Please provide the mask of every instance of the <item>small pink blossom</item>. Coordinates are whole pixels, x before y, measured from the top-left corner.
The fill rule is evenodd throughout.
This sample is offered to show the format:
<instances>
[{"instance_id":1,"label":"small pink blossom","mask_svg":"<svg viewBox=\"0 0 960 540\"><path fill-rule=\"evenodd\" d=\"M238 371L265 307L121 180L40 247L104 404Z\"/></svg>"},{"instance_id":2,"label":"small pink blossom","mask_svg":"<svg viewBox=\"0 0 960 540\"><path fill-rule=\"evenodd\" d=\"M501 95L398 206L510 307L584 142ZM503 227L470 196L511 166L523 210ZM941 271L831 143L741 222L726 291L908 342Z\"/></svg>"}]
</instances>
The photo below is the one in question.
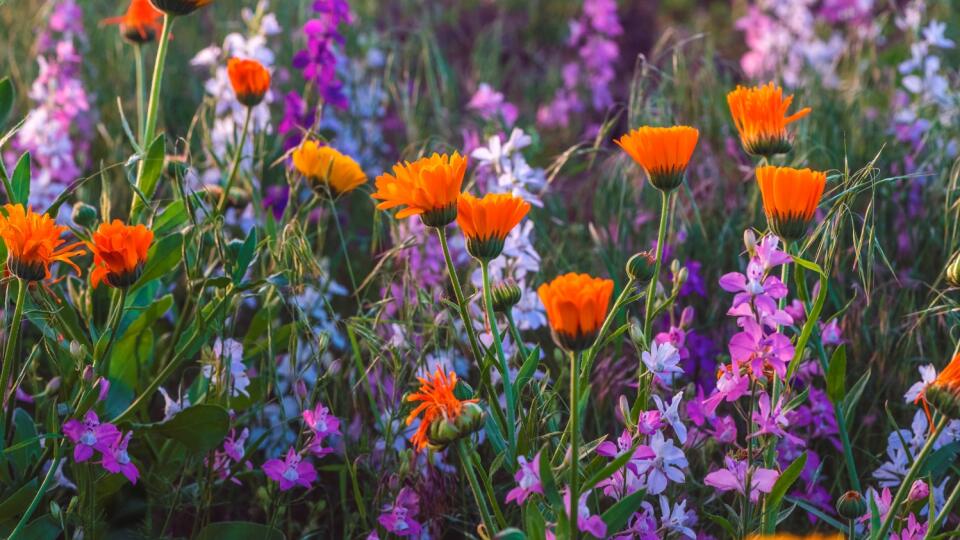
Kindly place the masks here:
<instances>
[{"instance_id":1,"label":"small pink blossom","mask_svg":"<svg viewBox=\"0 0 960 540\"><path fill-rule=\"evenodd\" d=\"M263 464L263 469L268 478L278 482L281 491L286 491L298 485L309 489L317 477L317 473L310 461L303 461L301 456L291 446L284 460L272 459Z\"/></svg>"}]
</instances>

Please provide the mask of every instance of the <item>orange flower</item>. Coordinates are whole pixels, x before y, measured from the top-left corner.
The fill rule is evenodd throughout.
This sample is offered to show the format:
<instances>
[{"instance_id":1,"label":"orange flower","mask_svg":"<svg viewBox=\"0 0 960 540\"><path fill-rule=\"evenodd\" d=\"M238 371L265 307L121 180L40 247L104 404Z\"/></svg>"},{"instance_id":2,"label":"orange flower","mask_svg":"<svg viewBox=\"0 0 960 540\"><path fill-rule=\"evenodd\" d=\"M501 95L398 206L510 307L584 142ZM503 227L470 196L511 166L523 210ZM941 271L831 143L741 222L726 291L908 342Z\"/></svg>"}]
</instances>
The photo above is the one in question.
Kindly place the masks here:
<instances>
[{"instance_id":1,"label":"orange flower","mask_svg":"<svg viewBox=\"0 0 960 540\"><path fill-rule=\"evenodd\" d=\"M254 107L260 103L270 88L271 76L268 70L259 62L255 60L235 58L231 58L228 62L227 69L232 86L239 102L248 107Z\"/></svg>"},{"instance_id":2,"label":"orange flower","mask_svg":"<svg viewBox=\"0 0 960 540\"><path fill-rule=\"evenodd\" d=\"M155 8L171 16L180 16L189 14L198 9L214 2L214 0L150 0Z\"/></svg>"},{"instance_id":3,"label":"orange flower","mask_svg":"<svg viewBox=\"0 0 960 540\"><path fill-rule=\"evenodd\" d=\"M399 219L419 214L425 225L432 227L442 227L454 221L457 216L457 203L467 165L467 159L455 151L452 156L436 154L422 158L412 163L408 162L397 163L393 168L393 174L385 173L375 179L377 191L371 197L381 201L376 207L382 210L404 206L395 216Z\"/></svg>"},{"instance_id":4,"label":"orange flower","mask_svg":"<svg viewBox=\"0 0 960 540\"><path fill-rule=\"evenodd\" d=\"M335 196L352 191L367 181L366 175L357 162L350 157L341 153L335 149L312 140L305 140L292 154L293 166L312 183L313 189L323 196L329 188L330 193Z\"/></svg>"},{"instance_id":5,"label":"orange flower","mask_svg":"<svg viewBox=\"0 0 960 540\"><path fill-rule=\"evenodd\" d=\"M614 285L613 280L596 278L583 274L569 273L558 277L548 284L541 285L538 289L538 294L546 310L549 323L555 339L561 347L573 351L584 350L592 345L605 318Z\"/></svg>"},{"instance_id":6,"label":"orange flower","mask_svg":"<svg viewBox=\"0 0 960 540\"><path fill-rule=\"evenodd\" d=\"M739 86L728 94L727 99L731 114L745 151L749 154L768 157L789 152L792 146L790 137L786 129L786 125L806 116L811 112L811 108L804 108L787 117L787 112L793 100L792 94L784 98L782 89L771 82L764 86L748 88Z\"/></svg>"},{"instance_id":7,"label":"orange flower","mask_svg":"<svg viewBox=\"0 0 960 540\"><path fill-rule=\"evenodd\" d=\"M92 236L92 242L87 242L87 246L94 255L94 266L91 276L92 286L96 287L102 282L117 288L126 288L134 284L139 278L147 258L147 254L155 235L143 225L129 226L117 219L111 223L102 223Z\"/></svg>"},{"instance_id":8,"label":"orange flower","mask_svg":"<svg viewBox=\"0 0 960 540\"><path fill-rule=\"evenodd\" d=\"M120 31L124 38L134 43L143 44L154 40L162 29L161 19L163 14L155 9L148 0L132 0L126 12L123 16L105 19L102 24L116 24L120 25Z\"/></svg>"},{"instance_id":9,"label":"orange flower","mask_svg":"<svg viewBox=\"0 0 960 540\"><path fill-rule=\"evenodd\" d=\"M788 167L763 166L756 169L756 175L761 193L766 214L772 230L784 240L799 240L803 237L819 203L826 183L826 173L805 169L795 169Z\"/></svg>"},{"instance_id":10,"label":"orange flower","mask_svg":"<svg viewBox=\"0 0 960 540\"><path fill-rule=\"evenodd\" d=\"M411 425L416 418L422 414L419 425L411 441L419 452L426 447L441 448L447 444L478 429L482 422L483 415L476 403L477 399L460 400L453 394L458 380L454 371L446 375L439 366L429 378L417 377L421 385L418 391L407 396L406 402L420 402L407 417L406 424Z\"/></svg>"},{"instance_id":11,"label":"orange flower","mask_svg":"<svg viewBox=\"0 0 960 540\"><path fill-rule=\"evenodd\" d=\"M824 534L816 533L805 535L796 535L789 533L777 533L770 535L753 535L747 538L749 540L842 540L846 537L840 534Z\"/></svg>"},{"instance_id":12,"label":"orange flower","mask_svg":"<svg viewBox=\"0 0 960 540\"><path fill-rule=\"evenodd\" d=\"M59 236L69 228L57 225L50 216L38 214L20 204L5 204L0 215L0 235L8 251L7 267L12 274L24 280L34 282L50 277L50 265L58 261L69 265L79 273L81 269L70 259L84 253L79 242L60 247L65 241Z\"/></svg>"},{"instance_id":13,"label":"orange flower","mask_svg":"<svg viewBox=\"0 0 960 540\"><path fill-rule=\"evenodd\" d=\"M467 193L459 195L457 221L466 237L468 252L479 260L491 260L499 256L503 249L505 238L516 225L526 216L530 209L530 204L522 199L511 194L487 194L481 199Z\"/></svg>"},{"instance_id":14,"label":"orange flower","mask_svg":"<svg viewBox=\"0 0 960 540\"><path fill-rule=\"evenodd\" d=\"M699 134L698 130L689 126L659 127L649 127L645 126L633 130L614 141L619 146L638 164L644 169L650 182L656 189L667 192L677 188L682 183L686 169L697 143Z\"/></svg>"},{"instance_id":15,"label":"orange flower","mask_svg":"<svg viewBox=\"0 0 960 540\"><path fill-rule=\"evenodd\" d=\"M928 401L942 414L953 419L960 419L960 355L958 353L923 393L924 405ZM934 424L930 422L931 429Z\"/></svg>"}]
</instances>

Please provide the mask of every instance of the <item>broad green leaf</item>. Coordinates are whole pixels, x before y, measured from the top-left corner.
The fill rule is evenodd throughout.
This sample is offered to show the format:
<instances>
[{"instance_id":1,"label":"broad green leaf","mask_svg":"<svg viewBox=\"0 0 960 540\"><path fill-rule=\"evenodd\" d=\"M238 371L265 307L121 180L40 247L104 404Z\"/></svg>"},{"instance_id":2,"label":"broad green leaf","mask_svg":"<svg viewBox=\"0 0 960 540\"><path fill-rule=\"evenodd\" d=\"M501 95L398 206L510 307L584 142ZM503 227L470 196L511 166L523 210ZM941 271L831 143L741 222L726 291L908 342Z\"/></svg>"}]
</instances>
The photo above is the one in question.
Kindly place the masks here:
<instances>
[{"instance_id":1,"label":"broad green leaf","mask_svg":"<svg viewBox=\"0 0 960 540\"><path fill-rule=\"evenodd\" d=\"M149 362L150 358L143 357L140 353L145 351L150 357L153 349L154 337L152 329L156 322L164 316L174 304L173 296L168 294L153 302L146 308L141 310L138 317L129 325L117 339L111 351L109 373L110 379L123 381L129 388L136 389L138 385L138 374L150 368ZM142 350L144 342L148 344L146 351Z\"/></svg>"},{"instance_id":2,"label":"broad green leaf","mask_svg":"<svg viewBox=\"0 0 960 540\"><path fill-rule=\"evenodd\" d=\"M12 81L8 77L0 80L0 129L4 126L12 110L14 101L15 93Z\"/></svg>"},{"instance_id":3,"label":"broad green leaf","mask_svg":"<svg viewBox=\"0 0 960 540\"><path fill-rule=\"evenodd\" d=\"M144 162L144 166L140 185L141 191L148 200L151 199L156 189L162 174L165 158L165 148L164 135L160 133L149 146Z\"/></svg>"},{"instance_id":4,"label":"broad green leaf","mask_svg":"<svg viewBox=\"0 0 960 540\"><path fill-rule=\"evenodd\" d=\"M21 515L31 503L39 487L39 483L37 479L33 479L14 492L0 503L0 523L5 522Z\"/></svg>"},{"instance_id":5,"label":"broad green leaf","mask_svg":"<svg viewBox=\"0 0 960 540\"><path fill-rule=\"evenodd\" d=\"M284 534L280 531L274 528L259 523L235 521L233 522L227 522L211 523L201 530L195 540L285 540Z\"/></svg>"},{"instance_id":6,"label":"broad green leaf","mask_svg":"<svg viewBox=\"0 0 960 540\"><path fill-rule=\"evenodd\" d=\"M42 452L36 426L31 415L22 409L17 408L14 412L13 416L14 430L15 428L12 446L16 446L22 443L28 443L15 451L10 452L8 456L15 469L19 475L26 471L38 459Z\"/></svg>"},{"instance_id":7,"label":"broad green leaf","mask_svg":"<svg viewBox=\"0 0 960 540\"><path fill-rule=\"evenodd\" d=\"M834 352L831 357L828 369L827 378L827 395L834 404L840 403L844 399L846 392L846 380L847 362L845 345L840 345Z\"/></svg>"},{"instance_id":8,"label":"broad green leaf","mask_svg":"<svg viewBox=\"0 0 960 540\"><path fill-rule=\"evenodd\" d=\"M562 501L553 472L549 457L549 452L545 446L541 449L540 470L540 474L541 482L544 492L546 498L554 508L559 510L563 508Z\"/></svg>"},{"instance_id":9,"label":"broad green leaf","mask_svg":"<svg viewBox=\"0 0 960 540\"><path fill-rule=\"evenodd\" d=\"M257 235L256 228L253 228L240 248L233 263L232 277L235 284L240 284L256 254L257 240Z\"/></svg>"},{"instance_id":10,"label":"broad green leaf","mask_svg":"<svg viewBox=\"0 0 960 540\"><path fill-rule=\"evenodd\" d=\"M178 229L188 222L188 216L184 202L181 198L170 204L159 213L153 221L151 228L156 236L161 237Z\"/></svg>"},{"instance_id":11,"label":"broad green leaf","mask_svg":"<svg viewBox=\"0 0 960 540\"><path fill-rule=\"evenodd\" d=\"M609 508L602 514L602 518L607 527L608 532L618 531L622 530L631 516L638 511L646 496L646 490L640 490L625 497Z\"/></svg>"},{"instance_id":12,"label":"broad green leaf","mask_svg":"<svg viewBox=\"0 0 960 540\"><path fill-rule=\"evenodd\" d=\"M21 156L16 165L12 176L11 185L12 192L10 198L12 203L27 206L30 192L31 170L31 157L29 151Z\"/></svg>"},{"instance_id":13,"label":"broad green leaf","mask_svg":"<svg viewBox=\"0 0 960 540\"><path fill-rule=\"evenodd\" d=\"M932 452L922 465L919 477L931 476L935 481L945 474L956 461L958 454L960 454L960 442L952 442Z\"/></svg>"},{"instance_id":14,"label":"broad green leaf","mask_svg":"<svg viewBox=\"0 0 960 540\"><path fill-rule=\"evenodd\" d=\"M522 392L528 382L529 382L539 363L540 355L540 349L538 344L528 355L517 374L515 381L515 394L518 395Z\"/></svg>"},{"instance_id":15,"label":"broad green leaf","mask_svg":"<svg viewBox=\"0 0 960 540\"><path fill-rule=\"evenodd\" d=\"M190 407L182 411L166 422L146 426L146 430L152 433L156 433L179 442L196 454L203 454L219 446L229 430L229 415L225 408L214 405L201 404Z\"/></svg>"},{"instance_id":16,"label":"broad green leaf","mask_svg":"<svg viewBox=\"0 0 960 540\"><path fill-rule=\"evenodd\" d=\"M803 471L807 460L807 454L805 451L791 463L780 475L766 499L766 512L763 519L764 523L764 532L769 533L773 533L776 525L776 517L779 512L779 508L782 501L786 494Z\"/></svg>"},{"instance_id":17,"label":"broad green leaf","mask_svg":"<svg viewBox=\"0 0 960 540\"><path fill-rule=\"evenodd\" d=\"M503 530L496 534L495 539L498 540L526 540L527 536L521 530L514 528L508 528Z\"/></svg>"},{"instance_id":18,"label":"broad green leaf","mask_svg":"<svg viewBox=\"0 0 960 540\"><path fill-rule=\"evenodd\" d=\"M139 280L131 287L130 292L134 291L153 280L165 276L180 264L182 257L183 236L179 233L175 233L161 239L150 248L144 270Z\"/></svg>"}]
</instances>

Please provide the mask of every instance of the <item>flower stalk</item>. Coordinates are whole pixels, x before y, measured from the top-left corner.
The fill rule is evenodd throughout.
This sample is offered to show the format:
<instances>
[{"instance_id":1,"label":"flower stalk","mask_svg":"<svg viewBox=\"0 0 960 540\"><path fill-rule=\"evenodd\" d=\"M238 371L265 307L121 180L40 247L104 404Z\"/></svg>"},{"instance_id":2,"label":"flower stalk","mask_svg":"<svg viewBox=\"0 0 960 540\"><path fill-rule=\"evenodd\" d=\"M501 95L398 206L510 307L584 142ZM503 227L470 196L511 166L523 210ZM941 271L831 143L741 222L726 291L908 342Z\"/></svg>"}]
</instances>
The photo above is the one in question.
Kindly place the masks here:
<instances>
[{"instance_id":1,"label":"flower stalk","mask_svg":"<svg viewBox=\"0 0 960 540\"><path fill-rule=\"evenodd\" d=\"M485 311L487 316L500 368L507 405L506 413L508 442L509 447L508 458L512 463L516 448L516 404L513 392L513 382L510 377L509 366L503 350L502 340L496 322L495 314L492 306L493 301L489 276L489 261L483 260L481 265Z\"/></svg>"},{"instance_id":2,"label":"flower stalk","mask_svg":"<svg viewBox=\"0 0 960 540\"><path fill-rule=\"evenodd\" d=\"M465 327L473 354L475 359L478 364L482 364L483 358L479 344L469 316L457 272L450 255L445 227L436 227L452 286L455 296L462 321Z\"/></svg>"},{"instance_id":3,"label":"flower stalk","mask_svg":"<svg viewBox=\"0 0 960 540\"><path fill-rule=\"evenodd\" d=\"M239 142L235 150L231 167L224 189L220 196L216 211L216 215L222 215L226 208L229 194L236 180L242 156L243 149L245 145L249 130L249 127L252 115L252 107L246 107L244 121Z\"/></svg>"},{"instance_id":4,"label":"flower stalk","mask_svg":"<svg viewBox=\"0 0 960 540\"><path fill-rule=\"evenodd\" d=\"M6 345L4 349L3 362L0 372L0 394L2 398L0 411L7 409L8 399L16 393L15 385L11 385L10 377L13 372L13 366L27 292L28 284L25 280L17 278L16 282L18 288L14 313L10 325ZM4 425L0 425L0 437L6 437L6 423L4 419ZM0 414L3 418L7 416Z\"/></svg>"},{"instance_id":5,"label":"flower stalk","mask_svg":"<svg viewBox=\"0 0 960 540\"><path fill-rule=\"evenodd\" d=\"M648 285L645 306L645 314L643 332L644 339L649 343L654 313L654 299L662 265L662 261L667 228L667 221L669 210L669 192L661 191L661 212L658 230L658 236L653 276Z\"/></svg>"}]
</instances>

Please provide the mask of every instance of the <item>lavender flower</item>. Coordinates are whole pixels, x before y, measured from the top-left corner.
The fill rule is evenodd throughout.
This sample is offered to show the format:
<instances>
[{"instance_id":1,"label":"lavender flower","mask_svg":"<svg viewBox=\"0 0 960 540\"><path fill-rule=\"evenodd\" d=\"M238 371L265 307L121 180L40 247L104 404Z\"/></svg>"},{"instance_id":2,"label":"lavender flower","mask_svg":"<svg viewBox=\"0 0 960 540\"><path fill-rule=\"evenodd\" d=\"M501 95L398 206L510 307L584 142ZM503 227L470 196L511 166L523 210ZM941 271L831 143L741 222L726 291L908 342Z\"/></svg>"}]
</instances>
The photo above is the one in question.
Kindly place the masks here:
<instances>
[{"instance_id":1,"label":"lavender flower","mask_svg":"<svg viewBox=\"0 0 960 540\"><path fill-rule=\"evenodd\" d=\"M398 493L394 503L384 507L378 521L386 530L400 537L420 537L422 526L416 519L419 512L419 497L415 491L407 487L403 487Z\"/></svg>"}]
</instances>

